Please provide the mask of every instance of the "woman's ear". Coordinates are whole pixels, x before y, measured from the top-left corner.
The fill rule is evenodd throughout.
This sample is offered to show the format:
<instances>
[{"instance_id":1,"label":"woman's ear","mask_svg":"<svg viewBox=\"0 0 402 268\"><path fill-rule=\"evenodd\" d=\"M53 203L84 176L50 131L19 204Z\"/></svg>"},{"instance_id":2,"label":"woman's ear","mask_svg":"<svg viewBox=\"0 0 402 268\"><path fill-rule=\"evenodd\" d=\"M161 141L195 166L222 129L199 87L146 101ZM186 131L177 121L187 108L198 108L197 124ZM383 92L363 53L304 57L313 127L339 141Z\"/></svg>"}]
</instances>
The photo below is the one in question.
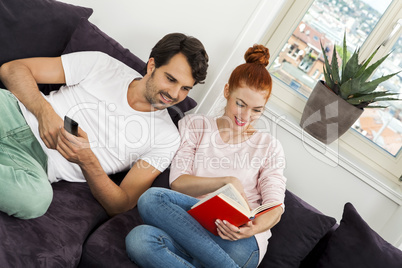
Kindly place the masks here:
<instances>
[{"instance_id":1,"label":"woman's ear","mask_svg":"<svg viewBox=\"0 0 402 268\"><path fill-rule=\"evenodd\" d=\"M224 96L227 100L228 99L230 95L229 89L229 85L230 84L226 83L224 89Z\"/></svg>"},{"instance_id":2,"label":"woman's ear","mask_svg":"<svg viewBox=\"0 0 402 268\"><path fill-rule=\"evenodd\" d=\"M155 69L155 61L153 57L149 58L147 65L147 74L151 74Z\"/></svg>"}]
</instances>

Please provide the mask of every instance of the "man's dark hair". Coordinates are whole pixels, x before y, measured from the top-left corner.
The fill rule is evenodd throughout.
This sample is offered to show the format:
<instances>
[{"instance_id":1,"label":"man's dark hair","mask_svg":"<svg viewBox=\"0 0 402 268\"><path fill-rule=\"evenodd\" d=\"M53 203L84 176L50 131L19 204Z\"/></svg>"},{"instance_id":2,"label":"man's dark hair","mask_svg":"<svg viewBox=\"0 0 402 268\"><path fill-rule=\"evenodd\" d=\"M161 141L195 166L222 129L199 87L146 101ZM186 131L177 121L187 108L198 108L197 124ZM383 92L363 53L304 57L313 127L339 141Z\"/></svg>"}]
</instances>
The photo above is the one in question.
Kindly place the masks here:
<instances>
[{"instance_id":1,"label":"man's dark hair","mask_svg":"<svg viewBox=\"0 0 402 268\"><path fill-rule=\"evenodd\" d=\"M173 56L179 53L181 53L185 55L190 66L192 70L192 75L195 80L194 86L198 83L203 84L206 77L209 58L202 43L196 38L180 33L170 33L163 37L153 48L150 55L150 58L153 57L155 61L155 67L157 68L164 65L168 63Z\"/></svg>"}]
</instances>

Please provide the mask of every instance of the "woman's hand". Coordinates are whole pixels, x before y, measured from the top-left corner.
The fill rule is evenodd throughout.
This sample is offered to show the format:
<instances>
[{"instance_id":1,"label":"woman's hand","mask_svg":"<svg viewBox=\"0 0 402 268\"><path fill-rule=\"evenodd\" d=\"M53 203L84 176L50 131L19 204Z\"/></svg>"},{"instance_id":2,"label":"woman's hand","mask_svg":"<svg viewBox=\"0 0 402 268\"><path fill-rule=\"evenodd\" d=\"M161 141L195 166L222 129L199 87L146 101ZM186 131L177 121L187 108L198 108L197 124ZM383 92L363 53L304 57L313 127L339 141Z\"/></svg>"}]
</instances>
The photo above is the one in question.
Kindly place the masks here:
<instances>
[{"instance_id":1,"label":"woman's hand","mask_svg":"<svg viewBox=\"0 0 402 268\"><path fill-rule=\"evenodd\" d=\"M215 222L219 236L223 239L228 240L235 241L239 239L247 238L259 233L264 232L270 229L277 224L280 220L283 211L283 207L278 207L259 216L252 221L249 221L245 224L239 227L237 227L224 220L217 219Z\"/></svg>"},{"instance_id":2,"label":"woman's hand","mask_svg":"<svg viewBox=\"0 0 402 268\"><path fill-rule=\"evenodd\" d=\"M65 158L69 161L80 165L89 161L91 161L91 159L94 155L90 147L90 144L86 133L80 128L78 128L78 136L75 136L66 131L64 128L60 128L58 137L57 146L57 151Z\"/></svg>"},{"instance_id":3,"label":"woman's hand","mask_svg":"<svg viewBox=\"0 0 402 268\"><path fill-rule=\"evenodd\" d=\"M243 225L239 227L235 227L237 226L231 224L225 220L221 220L217 219L215 223L217 226L217 230L219 235L222 239L234 241L241 239L248 238L256 234L257 232L256 228L252 221L250 221Z\"/></svg>"}]
</instances>

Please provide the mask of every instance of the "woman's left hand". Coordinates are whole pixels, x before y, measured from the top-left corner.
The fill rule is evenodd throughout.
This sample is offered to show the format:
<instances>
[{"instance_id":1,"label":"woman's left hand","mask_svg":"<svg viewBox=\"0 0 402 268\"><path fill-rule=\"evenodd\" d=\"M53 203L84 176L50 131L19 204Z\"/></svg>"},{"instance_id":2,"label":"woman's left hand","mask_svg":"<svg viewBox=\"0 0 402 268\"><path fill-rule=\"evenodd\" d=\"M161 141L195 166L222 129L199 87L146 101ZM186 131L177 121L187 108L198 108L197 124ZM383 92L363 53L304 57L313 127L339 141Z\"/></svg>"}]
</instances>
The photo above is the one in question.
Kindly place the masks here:
<instances>
[{"instance_id":1,"label":"woman's left hand","mask_svg":"<svg viewBox=\"0 0 402 268\"><path fill-rule=\"evenodd\" d=\"M248 238L254 235L255 233L255 227L252 221L250 221L243 225L239 227L235 227L237 226L231 224L225 220L221 220L217 219L215 223L216 223L218 233L221 238L227 240L235 241L241 239Z\"/></svg>"}]
</instances>

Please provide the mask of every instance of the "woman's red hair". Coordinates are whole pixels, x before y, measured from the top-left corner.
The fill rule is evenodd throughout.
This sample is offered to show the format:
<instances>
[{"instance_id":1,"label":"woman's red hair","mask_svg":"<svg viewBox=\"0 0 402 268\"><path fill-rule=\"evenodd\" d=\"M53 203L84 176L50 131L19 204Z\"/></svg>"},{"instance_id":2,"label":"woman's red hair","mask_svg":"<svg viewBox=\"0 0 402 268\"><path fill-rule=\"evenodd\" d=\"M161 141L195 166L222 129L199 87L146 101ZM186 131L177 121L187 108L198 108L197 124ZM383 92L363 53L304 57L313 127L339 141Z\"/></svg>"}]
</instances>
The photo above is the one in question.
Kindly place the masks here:
<instances>
[{"instance_id":1,"label":"woman's red hair","mask_svg":"<svg viewBox=\"0 0 402 268\"><path fill-rule=\"evenodd\" d=\"M230 76L229 81L229 93L238 88L242 86L246 86L255 90L267 92L267 101L271 93L272 87L272 80L270 75L266 67L269 63L270 56L269 49L262 45L255 45L247 50L244 57L246 61L244 64L237 66Z\"/></svg>"}]
</instances>

